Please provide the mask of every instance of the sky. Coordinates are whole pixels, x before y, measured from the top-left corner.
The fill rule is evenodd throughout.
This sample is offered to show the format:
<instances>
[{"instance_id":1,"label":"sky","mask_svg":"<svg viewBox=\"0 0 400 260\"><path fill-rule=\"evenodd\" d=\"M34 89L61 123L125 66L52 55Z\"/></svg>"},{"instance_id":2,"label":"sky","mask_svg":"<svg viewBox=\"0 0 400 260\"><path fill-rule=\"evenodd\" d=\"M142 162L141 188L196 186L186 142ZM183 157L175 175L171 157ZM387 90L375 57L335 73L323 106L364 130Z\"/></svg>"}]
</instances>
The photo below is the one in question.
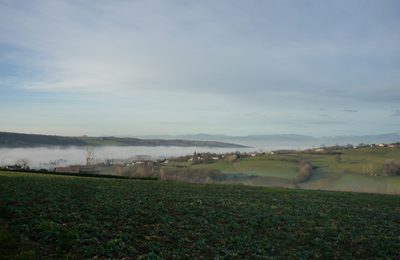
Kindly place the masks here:
<instances>
[{"instance_id":1,"label":"sky","mask_svg":"<svg viewBox=\"0 0 400 260\"><path fill-rule=\"evenodd\" d=\"M299 134L316 136L400 133L400 1L339 0L333 1L305 0L255 1L217 0L187 1L144 1L0 0L0 131L60 135L127 135L134 136L158 134L222 134L240 136L254 134Z\"/></svg>"}]
</instances>

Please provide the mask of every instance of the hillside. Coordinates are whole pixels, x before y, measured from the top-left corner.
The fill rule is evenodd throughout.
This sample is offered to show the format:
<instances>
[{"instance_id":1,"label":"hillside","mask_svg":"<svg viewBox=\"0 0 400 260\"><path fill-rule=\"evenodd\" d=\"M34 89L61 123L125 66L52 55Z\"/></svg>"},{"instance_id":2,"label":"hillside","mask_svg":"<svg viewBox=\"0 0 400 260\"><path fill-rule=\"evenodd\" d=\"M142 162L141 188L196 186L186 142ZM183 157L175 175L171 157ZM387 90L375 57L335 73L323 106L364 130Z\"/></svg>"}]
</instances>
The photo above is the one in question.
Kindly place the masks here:
<instances>
[{"instance_id":1,"label":"hillside","mask_svg":"<svg viewBox=\"0 0 400 260\"><path fill-rule=\"evenodd\" d=\"M156 181L142 181L73 177L12 172L0 172L0 252L3 259L116 259L233 259L400 259L399 249L400 225L398 219L400 204L399 196L395 195L295 190L237 185L205 185Z\"/></svg>"},{"instance_id":2,"label":"hillside","mask_svg":"<svg viewBox=\"0 0 400 260\"><path fill-rule=\"evenodd\" d=\"M0 148L16 148L33 147L56 146L85 146L89 143L101 146L170 146L193 147L230 147L234 148L239 147L247 147L236 144L213 141L178 140L147 139L143 139L123 137L85 137L87 136L79 137L69 137L46 135L0 132Z\"/></svg>"},{"instance_id":3,"label":"hillside","mask_svg":"<svg viewBox=\"0 0 400 260\"><path fill-rule=\"evenodd\" d=\"M400 162L400 149L388 147L368 147L359 149L349 149L334 151L334 153L341 153L341 162L337 163L335 161L336 155L320 152L297 152L288 154L276 155L264 155L253 157L240 158L234 162L236 167L226 160L222 160L209 164L200 164L192 165L188 162L182 163L175 163L175 167L179 165L194 168L214 168L237 179L239 177L246 185L291 188L295 187L291 182L291 178L295 178L298 172L298 162L303 160L313 165L314 169L311 173L310 179L303 183L298 183L296 187L306 189L315 189L345 191L372 192L383 193L400 194L400 176L392 177L388 177L386 189L385 186L385 179L382 173L382 163L388 159L393 159Z\"/></svg>"}]
</instances>

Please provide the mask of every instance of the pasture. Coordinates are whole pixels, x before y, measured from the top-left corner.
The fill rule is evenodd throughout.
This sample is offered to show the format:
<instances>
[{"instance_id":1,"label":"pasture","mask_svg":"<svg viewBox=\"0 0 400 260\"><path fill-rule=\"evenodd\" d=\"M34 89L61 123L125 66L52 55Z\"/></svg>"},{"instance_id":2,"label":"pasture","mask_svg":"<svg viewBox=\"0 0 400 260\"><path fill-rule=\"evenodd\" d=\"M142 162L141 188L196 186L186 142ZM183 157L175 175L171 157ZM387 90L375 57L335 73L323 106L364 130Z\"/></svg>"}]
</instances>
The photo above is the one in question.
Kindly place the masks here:
<instances>
[{"instance_id":1,"label":"pasture","mask_svg":"<svg viewBox=\"0 0 400 260\"><path fill-rule=\"evenodd\" d=\"M253 174L259 176L277 177L282 178L289 179L295 177L298 171L296 162L289 162L285 161L275 160L274 156L258 156L256 157L249 157L243 160L240 160L236 162L237 167L244 173Z\"/></svg>"},{"instance_id":2,"label":"pasture","mask_svg":"<svg viewBox=\"0 0 400 260\"><path fill-rule=\"evenodd\" d=\"M400 225L398 218L400 211L400 196L393 195L322 191L313 191L245 186L241 185L206 185L157 181L146 181L91 178L11 172L0 172L0 215L2 226L0 236L0 255L5 259L120 259L127 257L134 259L316 259L400 259L398 247L400 240Z\"/></svg>"},{"instance_id":3,"label":"pasture","mask_svg":"<svg viewBox=\"0 0 400 260\"><path fill-rule=\"evenodd\" d=\"M295 186L290 183L290 179L296 176L297 172L297 161L303 160L310 163L314 166L310 179L303 183L296 185L303 189L316 189L346 191L369 192L396 194L400 194L400 176L388 178L386 190L385 187L385 179L382 174L382 163L388 159L400 160L400 149L385 147L367 147L367 148L343 150L335 151L341 153L341 162L336 163L335 160L336 155L324 154L319 152L309 153L299 152L282 155L265 155L253 157L240 158L234 163L240 171L246 174L255 176L246 180L245 184L254 186L279 187L292 188ZM187 164L188 167L199 167L216 168L220 170L224 173L239 173L227 160L221 160L211 164L200 164L192 166Z\"/></svg>"}]
</instances>

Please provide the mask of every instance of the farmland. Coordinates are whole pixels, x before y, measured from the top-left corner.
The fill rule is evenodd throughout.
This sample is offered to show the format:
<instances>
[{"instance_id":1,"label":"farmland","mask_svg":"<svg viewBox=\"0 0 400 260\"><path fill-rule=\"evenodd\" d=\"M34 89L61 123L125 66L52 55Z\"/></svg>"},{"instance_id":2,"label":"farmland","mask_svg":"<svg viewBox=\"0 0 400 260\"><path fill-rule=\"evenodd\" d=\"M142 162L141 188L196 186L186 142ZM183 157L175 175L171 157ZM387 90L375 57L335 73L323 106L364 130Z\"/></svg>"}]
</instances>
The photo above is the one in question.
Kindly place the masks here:
<instances>
[{"instance_id":1,"label":"farmland","mask_svg":"<svg viewBox=\"0 0 400 260\"><path fill-rule=\"evenodd\" d=\"M209 164L199 164L190 166L190 163L176 163L176 165L197 168L216 168L227 174L238 174L239 170L246 175L250 175L253 177L243 179L245 185L260 186L293 188L295 186L289 181L298 173L297 166L298 162L302 160L312 164L314 167L309 180L303 183L299 183L296 187L304 189L315 189L345 191L372 192L379 193L400 194L400 176L387 178L387 186L385 189L385 179L382 173L382 163L388 159L393 159L400 162L400 149L388 147L366 147L368 148L339 150L334 153L341 153L341 162L335 162L336 155L329 154L325 154L321 152L298 152L280 155L265 155L241 158L235 161L236 169L231 163L226 160L222 160Z\"/></svg>"},{"instance_id":2,"label":"farmland","mask_svg":"<svg viewBox=\"0 0 400 260\"><path fill-rule=\"evenodd\" d=\"M0 254L5 259L120 259L127 256L133 259L266 259L306 259L394 259L400 257L398 250L400 231L398 216L400 212L400 197L396 195L375 194L254 187L239 185L206 185L157 181L144 181L75 177L12 172L0 172L0 215L3 225L0 235Z\"/></svg>"}]
</instances>

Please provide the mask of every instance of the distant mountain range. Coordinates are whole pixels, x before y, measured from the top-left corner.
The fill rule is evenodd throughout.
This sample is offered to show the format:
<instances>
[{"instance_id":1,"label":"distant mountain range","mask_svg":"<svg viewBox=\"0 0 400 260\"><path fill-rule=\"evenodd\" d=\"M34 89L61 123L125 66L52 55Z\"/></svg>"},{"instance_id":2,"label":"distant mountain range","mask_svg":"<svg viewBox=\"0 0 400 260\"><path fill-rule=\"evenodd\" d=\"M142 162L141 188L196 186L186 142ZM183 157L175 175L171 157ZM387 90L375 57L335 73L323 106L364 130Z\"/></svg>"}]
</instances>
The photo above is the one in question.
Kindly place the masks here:
<instances>
[{"instance_id":1,"label":"distant mountain range","mask_svg":"<svg viewBox=\"0 0 400 260\"><path fill-rule=\"evenodd\" d=\"M361 143L375 144L384 143L390 143L400 141L400 133L392 133L390 134L371 135L357 136L353 135L345 136L334 136L318 137L320 138L304 135L289 134L275 135L258 135L236 136L200 134L190 135L156 135L138 136L138 138L165 139L165 140L174 139L191 140L214 141L233 143L259 148L266 148L270 147L274 149L295 149L299 147L303 149L305 148L320 147L321 145L330 146L337 144L342 145L350 144L357 145Z\"/></svg>"},{"instance_id":2,"label":"distant mountain range","mask_svg":"<svg viewBox=\"0 0 400 260\"><path fill-rule=\"evenodd\" d=\"M4 132L0 132L0 148L22 148L35 147L58 146L66 147L71 146L85 146L89 143L98 146L169 146L192 147L207 147L230 148L246 148L246 146L230 143L226 143L217 141L191 140L184 140L170 139L166 140L156 139L143 139L128 137L86 137L88 136L75 137L55 136L49 135L27 134Z\"/></svg>"}]
</instances>

